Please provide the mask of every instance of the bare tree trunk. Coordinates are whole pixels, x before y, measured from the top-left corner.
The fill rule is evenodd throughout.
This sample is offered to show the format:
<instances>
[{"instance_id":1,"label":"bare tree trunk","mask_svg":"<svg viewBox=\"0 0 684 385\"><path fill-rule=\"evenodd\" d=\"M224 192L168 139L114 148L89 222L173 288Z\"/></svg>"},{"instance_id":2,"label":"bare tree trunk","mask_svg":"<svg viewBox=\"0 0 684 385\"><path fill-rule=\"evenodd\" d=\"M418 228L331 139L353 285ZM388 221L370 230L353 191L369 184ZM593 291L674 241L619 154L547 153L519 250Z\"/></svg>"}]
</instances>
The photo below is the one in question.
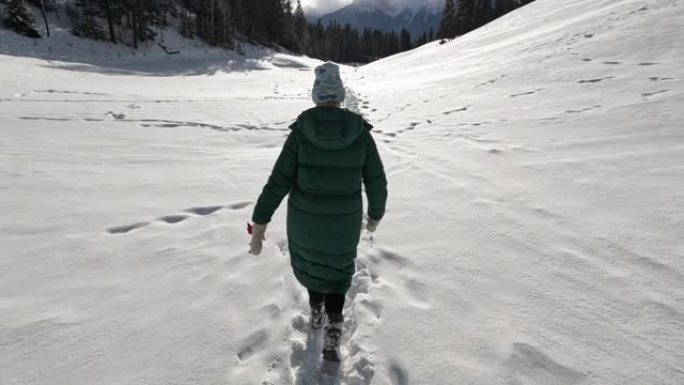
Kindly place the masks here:
<instances>
[{"instance_id":1,"label":"bare tree trunk","mask_svg":"<svg viewBox=\"0 0 684 385\"><path fill-rule=\"evenodd\" d=\"M58 21L61 21L59 9L59 4L58 4L55 2L53 2L54 7L56 15Z\"/></svg>"},{"instance_id":2,"label":"bare tree trunk","mask_svg":"<svg viewBox=\"0 0 684 385\"><path fill-rule=\"evenodd\" d=\"M137 16L135 13L131 12L131 20L133 35L133 41L134 49L138 49L138 28L136 18L137 20Z\"/></svg>"},{"instance_id":3,"label":"bare tree trunk","mask_svg":"<svg viewBox=\"0 0 684 385\"><path fill-rule=\"evenodd\" d=\"M47 36L49 37L50 35L50 31L45 7L44 0L42 0L40 1L41 5L41 9L42 15L44 19L46 30Z\"/></svg>"},{"instance_id":4,"label":"bare tree trunk","mask_svg":"<svg viewBox=\"0 0 684 385\"><path fill-rule=\"evenodd\" d=\"M215 30L215 0L211 0L210 5L210 17L209 36L210 36L209 40L211 45L216 45Z\"/></svg>"},{"instance_id":5,"label":"bare tree trunk","mask_svg":"<svg viewBox=\"0 0 684 385\"><path fill-rule=\"evenodd\" d=\"M90 0L84 0L85 17L88 27L88 28L91 32L94 28L95 22Z\"/></svg>"},{"instance_id":6,"label":"bare tree trunk","mask_svg":"<svg viewBox=\"0 0 684 385\"><path fill-rule=\"evenodd\" d=\"M106 4L106 8L105 11L108 24L110 39L113 44L117 44L117 42L114 29L113 21L113 17L111 9L111 0L107 0L105 4Z\"/></svg>"}]
</instances>

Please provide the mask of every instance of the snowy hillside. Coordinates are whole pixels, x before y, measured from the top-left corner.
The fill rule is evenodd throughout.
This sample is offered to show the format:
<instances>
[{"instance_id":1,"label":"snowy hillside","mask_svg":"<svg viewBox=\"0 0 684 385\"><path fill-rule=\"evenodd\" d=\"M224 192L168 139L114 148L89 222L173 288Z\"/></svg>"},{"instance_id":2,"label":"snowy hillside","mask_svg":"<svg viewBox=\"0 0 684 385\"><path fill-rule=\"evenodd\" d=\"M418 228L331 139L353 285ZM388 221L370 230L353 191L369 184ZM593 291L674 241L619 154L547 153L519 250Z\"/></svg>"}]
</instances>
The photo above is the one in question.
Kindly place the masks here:
<instances>
[{"instance_id":1,"label":"snowy hillside","mask_svg":"<svg viewBox=\"0 0 684 385\"><path fill-rule=\"evenodd\" d=\"M373 238L364 233L353 285L347 301L340 383L344 385L515 385L684 385L684 109L684 3L678 0L540 0L446 45L433 44L343 73L350 89L347 107L362 112L375 126L374 133L390 179L388 215ZM18 37L10 41L0 30L0 180L2 184L0 242L0 384L271 384L326 384L316 370L320 342L306 330L306 296L291 274L286 245L284 204L268 231L264 253L258 257L247 255L246 222L295 116L309 106L314 60L264 52L230 56L199 48L182 58L172 55L123 55L101 61L99 48L78 55L51 47L30 49L33 41Z\"/></svg>"},{"instance_id":2,"label":"snowy hillside","mask_svg":"<svg viewBox=\"0 0 684 385\"><path fill-rule=\"evenodd\" d=\"M106 67L123 67L132 70L139 66L145 72L163 72L168 65L173 73L186 66L190 70L195 68L193 64L204 66L224 65L226 61L253 64L255 60L268 60L274 51L261 46L241 43L238 52L210 47L199 39L189 39L182 37L176 28L171 27L156 29L157 35L153 40L142 42L137 50L126 44L112 44L108 41L99 41L73 36L71 22L64 18L60 20L51 20L51 37L47 37L44 24L36 24L37 29L44 38L38 39L28 39L0 26L0 55L8 55L22 57L28 57L72 63L77 66L86 63Z\"/></svg>"}]
</instances>

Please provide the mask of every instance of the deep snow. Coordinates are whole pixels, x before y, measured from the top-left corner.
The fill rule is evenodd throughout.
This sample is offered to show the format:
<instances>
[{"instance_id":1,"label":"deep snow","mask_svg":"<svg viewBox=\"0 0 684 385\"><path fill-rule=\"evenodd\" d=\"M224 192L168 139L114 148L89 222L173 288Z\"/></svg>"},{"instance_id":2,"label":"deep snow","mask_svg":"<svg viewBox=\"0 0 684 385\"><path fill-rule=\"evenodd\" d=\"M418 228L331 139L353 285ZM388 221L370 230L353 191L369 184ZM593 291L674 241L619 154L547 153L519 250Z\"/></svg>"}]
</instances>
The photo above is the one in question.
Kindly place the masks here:
<instances>
[{"instance_id":1,"label":"deep snow","mask_svg":"<svg viewBox=\"0 0 684 385\"><path fill-rule=\"evenodd\" d=\"M436 43L343 73L351 94L346 106L365 114L371 123L390 177L390 209L377 234L363 236L355 279L347 304L341 385L551 384L684 384L684 110L684 4L677 0L540 0L445 46ZM150 47L147 55L100 56L110 46L96 43L86 52L58 37L54 43L34 42L0 31L0 177L2 181L0 243L0 384L315 384L316 340L306 333L306 296L294 279L288 264L283 205L269 228L264 252L258 257L247 255L246 223L296 113L310 106L313 60L257 51L240 56L187 45L180 56L167 57Z\"/></svg>"}]
</instances>

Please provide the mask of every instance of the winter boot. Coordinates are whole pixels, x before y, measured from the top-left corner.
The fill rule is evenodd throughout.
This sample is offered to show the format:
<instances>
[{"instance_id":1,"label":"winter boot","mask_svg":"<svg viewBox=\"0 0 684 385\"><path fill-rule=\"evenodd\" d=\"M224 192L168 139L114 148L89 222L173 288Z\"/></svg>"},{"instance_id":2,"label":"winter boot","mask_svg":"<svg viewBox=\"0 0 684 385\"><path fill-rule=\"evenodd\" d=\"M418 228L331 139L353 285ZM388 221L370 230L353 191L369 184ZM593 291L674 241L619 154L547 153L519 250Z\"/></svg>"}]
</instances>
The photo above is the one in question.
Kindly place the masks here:
<instances>
[{"instance_id":1,"label":"winter boot","mask_svg":"<svg viewBox=\"0 0 684 385\"><path fill-rule=\"evenodd\" d=\"M323 357L325 361L341 362L340 343L343 325L343 317L341 313L331 313L327 316L329 317L329 322L325 330L326 331L323 352Z\"/></svg>"},{"instance_id":2,"label":"winter boot","mask_svg":"<svg viewBox=\"0 0 684 385\"><path fill-rule=\"evenodd\" d=\"M312 330L316 330L321 329L321 328L325 322L325 314L324 310L323 303L318 304L311 306L311 316L310 321Z\"/></svg>"}]
</instances>

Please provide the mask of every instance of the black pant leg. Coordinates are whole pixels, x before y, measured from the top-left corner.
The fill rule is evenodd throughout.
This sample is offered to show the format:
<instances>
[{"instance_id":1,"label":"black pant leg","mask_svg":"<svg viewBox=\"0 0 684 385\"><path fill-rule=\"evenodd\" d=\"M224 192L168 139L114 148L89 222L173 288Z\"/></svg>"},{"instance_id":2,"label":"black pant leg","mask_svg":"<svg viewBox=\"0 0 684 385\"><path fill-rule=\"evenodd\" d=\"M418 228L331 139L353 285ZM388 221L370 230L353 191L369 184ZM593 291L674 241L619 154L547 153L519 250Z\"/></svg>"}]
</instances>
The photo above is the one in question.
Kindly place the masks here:
<instances>
[{"instance_id":1,"label":"black pant leg","mask_svg":"<svg viewBox=\"0 0 684 385\"><path fill-rule=\"evenodd\" d=\"M325 295L321 293L316 292L309 290L309 303L312 308L318 307L323 304L325 299Z\"/></svg>"},{"instance_id":2,"label":"black pant leg","mask_svg":"<svg viewBox=\"0 0 684 385\"><path fill-rule=\"evenodd\" d=\"M341 314L344 306L345 300L345 294L325 294L325 306L326 312L330 314L333 313L337 314Z\"/></svg>"}]
</instances>

